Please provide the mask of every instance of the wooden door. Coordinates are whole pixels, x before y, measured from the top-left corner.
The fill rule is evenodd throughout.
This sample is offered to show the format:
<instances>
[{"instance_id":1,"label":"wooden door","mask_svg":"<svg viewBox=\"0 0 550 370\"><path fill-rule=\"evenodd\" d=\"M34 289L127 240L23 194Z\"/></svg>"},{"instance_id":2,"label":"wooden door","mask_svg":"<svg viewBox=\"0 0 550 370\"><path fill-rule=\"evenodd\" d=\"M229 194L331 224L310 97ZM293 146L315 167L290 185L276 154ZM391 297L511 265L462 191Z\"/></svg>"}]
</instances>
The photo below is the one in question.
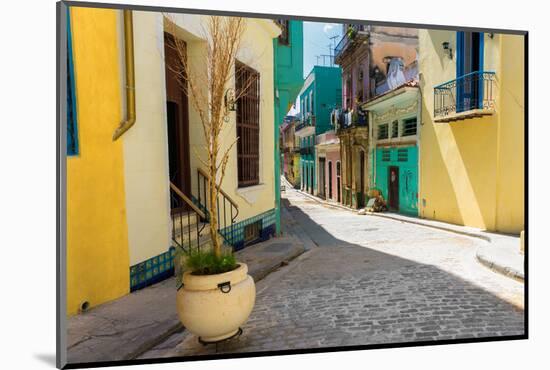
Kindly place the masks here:
<instances>
[{"instance_id":1,"label":"wooden door","mask_svg":"<svg viewBox=\"0 0 550 370\"><path fill-rule=\"evenodd\" d=\"M333 162L329 160L328 165L328 198L331 199L333 198L333 183L332 166Z\"/></svg>"},{"instance_id":2,"label":"wooden door","mask_svg":"<svg viewBox=\"0 0 550 370\"><path fill-rule=\"evenodd\" d=\"M388 169L388 206L390 210L399 211L399 168L395 166L390 166Z\"/></svg>"},{"instance_id":3,"label":"wooden door","mask_svg":"<svg viewBox=\"0 0 550 370\"><path fill-rule=\"evenodd\" d=\"M183 66L177 50L174 37L166 32L164 36L165 66L166 91L167 125L169 161L169 173L170 181L176 185L185 195L191 196L190 160L189 147L189 123L188 100L187 94L178 78L178 72L183 71ZM171 199L171 207L173 212L188 208L189 207L178 198ZM184 42L177 42L182 46Z\"/></svg>"},{"instance_id":4,"label":"wooden door","mask_svg":"<svg viewBox=\"0 0 550 370\"><path fill-rule=\"evenodd\" d=\"M336 163L336 173L337 187L336 192L337 190L337 202L340 203L341 201L341 163L342 162L338 161Z\"/></svg>"},{"instance_id":5,"label":"wooden door","mask_svg":"<svg viewBox=\"0 0 550 370\"><path fill-rule=\"evenodd\" d=\"M318 182L318 194L321 198L325 199L325 171L326 159L324 158L319 158L319 162L318 177L319 175Z\"/></svg>"}]
</instances>

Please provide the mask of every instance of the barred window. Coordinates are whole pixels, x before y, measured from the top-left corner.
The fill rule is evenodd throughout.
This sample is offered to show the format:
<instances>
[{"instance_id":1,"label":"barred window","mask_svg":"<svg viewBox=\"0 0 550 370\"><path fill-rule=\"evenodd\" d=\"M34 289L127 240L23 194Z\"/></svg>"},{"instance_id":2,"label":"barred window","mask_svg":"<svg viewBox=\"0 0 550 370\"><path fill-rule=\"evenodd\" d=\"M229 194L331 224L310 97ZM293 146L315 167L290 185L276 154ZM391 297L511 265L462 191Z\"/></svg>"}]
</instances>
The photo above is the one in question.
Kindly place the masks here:
<instances>
[{"instance_id":1,"label":"barred window","mask_svg":"<svg viewBox=\"0 0 550 370\"><path fill-rule=\"evenodd\" d=\"M378 140L387 139L388 139L388 124L383 124L378 126L378 137L377 135Z\"/></svg>"},{"instance_id":2,"label":"barred window","mask_svg":"<svg viewBox=\"0 0 550 370\"><path fill-rule=\"evenodd\" d=\"M409 136L416 135L417 133L417 121L416 117L408 119L407 119L403 121L403 127L402 136Z\"/></svg>"},{"instance_id":3,"label":"barred window","mask_svg":"<svg viewBox=\"0 0 550 370\"><path fill-rule=\"evenodd\" d=\"M243 187L255 185L259 183L259 128L260 78L259 73L250 67L238 61L236 63L236 81L237 109L236 126L238 139L237 148L238 172L238 186Z\"/></svg>"},{"instance_id":4,"label":"barred window","mask_svg":"<svg viewBox=\"0 0 550 370\"><path fill-rule=\"evenodd\" d=\"M392 123L391 137L393 138L397 138L399 133L398 130L398 121L396 120L395 119Z\"/></svg>"}]
</instances>

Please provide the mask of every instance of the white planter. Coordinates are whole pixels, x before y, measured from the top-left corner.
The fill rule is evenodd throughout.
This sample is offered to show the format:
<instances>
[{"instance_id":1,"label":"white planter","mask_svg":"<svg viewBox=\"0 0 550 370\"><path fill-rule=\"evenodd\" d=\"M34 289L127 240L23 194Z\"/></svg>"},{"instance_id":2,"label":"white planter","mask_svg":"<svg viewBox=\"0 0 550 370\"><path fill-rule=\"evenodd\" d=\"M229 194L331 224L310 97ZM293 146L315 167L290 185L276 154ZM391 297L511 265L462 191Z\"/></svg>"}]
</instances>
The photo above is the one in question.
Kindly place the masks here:
<instances>
[{"instance_id":1,"label":"white planter","mask_svg":"<svg viewBox=\"0 0 550 370\"><path fill-rule=\"evenodd\" d=\"M236 334L241 326L246 322L253 308L255 301L255 285L252 277L247 274L248 270L246 264L240 263L238 268L232 271L215 275L192 275L189 271L183 274L183 287L177 292L177 309L180 320L187 330L196 335L204 342L214 342L228 338ZM219 284L230 282L220 289Z\"/></svg>"}]
</instances>

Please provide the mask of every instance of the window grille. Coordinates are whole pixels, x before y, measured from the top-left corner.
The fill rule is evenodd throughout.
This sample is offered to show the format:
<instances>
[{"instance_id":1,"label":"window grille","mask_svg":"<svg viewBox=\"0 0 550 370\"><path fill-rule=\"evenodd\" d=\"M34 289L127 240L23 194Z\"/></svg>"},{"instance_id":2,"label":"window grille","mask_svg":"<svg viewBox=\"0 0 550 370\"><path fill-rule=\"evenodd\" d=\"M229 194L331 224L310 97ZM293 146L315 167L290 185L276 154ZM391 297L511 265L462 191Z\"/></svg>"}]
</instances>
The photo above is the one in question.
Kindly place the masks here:
<instances>
[{"instance_id":1,"label":"window grille","mask_svg":"<svg viewBox=\"0 0 550 370\"><path fill-rule=\"evenodd\" d=\"M407 119L403 121L403 127L402 136L409 136L416 135L417 133L417 121L416 117L408 119Z\"/></svg>"},{"instance_id":2,"label":"window grille","mask_svg":"<svg viewBox=\"0 0 550 370\"><path fill-rule=\"evenodd\" d=\"M388 139L388 124L383 124L378 126L378 140L387 139Z\"/></svg>"},{"instance_id":3,"label":"window grille","mask_svg":"<svg viewBox=\"0 0 550 370\"><path fill-rule=\"evenodd\" d=\"M391 137L393 138L397 138L398 136L398 121L396 120L395 119L392 123Z\"/></svg>"},{"instance_id":4,"label":"window grille","mask_svg":"<svg viewBox=\"0 0 550 370\"><path fill-rule=\"evenodd\" d=\"M260 87L260 76L258 72L242 63L237 61L236 64L236 93L238 98L237 103L237 117L236 126L238 139L237 148L238 170L238 186L243 187L255 185L259 183L259 131L260 127L259 120Z\"/></svg>"}]
</instances>

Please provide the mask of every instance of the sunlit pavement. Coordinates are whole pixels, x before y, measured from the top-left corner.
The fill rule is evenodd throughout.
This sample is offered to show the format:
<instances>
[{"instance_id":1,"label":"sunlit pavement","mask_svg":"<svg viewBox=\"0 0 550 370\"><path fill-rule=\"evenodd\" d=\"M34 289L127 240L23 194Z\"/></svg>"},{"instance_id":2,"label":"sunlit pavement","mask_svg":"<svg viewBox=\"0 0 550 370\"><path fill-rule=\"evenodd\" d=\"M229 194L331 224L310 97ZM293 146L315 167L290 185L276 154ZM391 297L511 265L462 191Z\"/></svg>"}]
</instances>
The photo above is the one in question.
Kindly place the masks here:
<instances>
[{"instance_id":1,"label":"sunlit pavement","mask_svg":"<svg viewBox=\"0 0 550 370\"><path fill-rule=\"evenodd\" d=\"M324 206L289 188L283 194L283 204L289 212L282 212L293 219L286 222L298 225L317 246L257 284L257 298L256 305L241 337L216 345L204 346L198 343L197 338L185 331L174 335L163 343L141 356L143 358L236 352L263 351L418 341L520 335L524 333L523 284L489 270L476 261L475 254L481 240L421 226L373 216L364 216L344 210Z\"/></svg>"}]
</instances>

